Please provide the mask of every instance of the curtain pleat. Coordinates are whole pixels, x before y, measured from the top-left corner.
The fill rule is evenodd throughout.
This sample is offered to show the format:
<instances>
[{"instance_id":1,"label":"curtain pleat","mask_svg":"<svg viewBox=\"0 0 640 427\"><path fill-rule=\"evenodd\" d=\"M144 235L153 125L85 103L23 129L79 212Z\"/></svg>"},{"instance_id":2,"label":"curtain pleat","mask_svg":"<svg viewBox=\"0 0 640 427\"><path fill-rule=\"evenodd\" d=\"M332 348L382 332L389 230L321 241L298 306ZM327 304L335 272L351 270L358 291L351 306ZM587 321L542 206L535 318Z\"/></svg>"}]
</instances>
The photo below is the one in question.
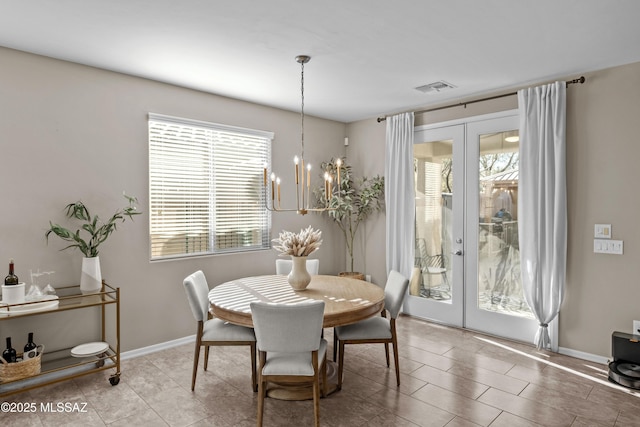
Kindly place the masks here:
<instances>
[{"instance_id":1,"label":"curtain pleat","mask_svg":"<svg viewBox=\"0 0 640 427\"><path fill-rule=\"evenodd\" d=\"M518 94L520 121L520 162L518 208L522 283L526 300L540 324L534 341L538 349L551 347L548 325L559 313L564 293L566 268L567 227L566 176L566 87L564 82L557 82L552 84L520 90Z\"/></svg>"},{"instance_id":2,"label":"curtain pleat","mask_svg":"<svg viewBox=\"0 0 640 427\"><path fill-rule=\"evenodd\" d=\"M386 263L387 271L395 270L410 278L414 263L415 237L415 201L413 155L414 127L414 112L401 114L387 118L386 137L385 178L386 232Z\"/></svg>"}]
</instances>

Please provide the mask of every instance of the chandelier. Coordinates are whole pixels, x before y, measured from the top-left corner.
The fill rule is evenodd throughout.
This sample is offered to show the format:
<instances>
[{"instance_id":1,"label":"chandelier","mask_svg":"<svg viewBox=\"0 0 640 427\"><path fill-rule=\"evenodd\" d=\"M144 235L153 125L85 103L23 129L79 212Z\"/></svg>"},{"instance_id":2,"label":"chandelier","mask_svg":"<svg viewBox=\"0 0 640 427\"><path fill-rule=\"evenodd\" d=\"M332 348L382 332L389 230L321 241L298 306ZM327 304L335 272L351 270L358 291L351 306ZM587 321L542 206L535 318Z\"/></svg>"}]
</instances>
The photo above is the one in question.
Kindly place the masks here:
<instances>
[{"instance_id":1,"label":"chandelier","mask_svg":"<svg viewBox=\"0 0 640 427\"><path fill-rule=\"evenodd\" d=\"M304 64L308 63L311 58L305 55L300 55L295 58L297 62L301 64L301 150L300 157L295 156L294 159L296 203L296 208L282 208L281 203L281 178L272 172L268 177L266 164L264 168L263 186L265 205L266 209L273 212L296 212L301 215L305 215L309 212L319 212L335 210L335 207L330 207L330 202L334 192L334 177L329 172L325 172L324 177L324 207L310 207L311 198L312 194L311 189L311 163L305 163L304 152ZM335 191L340 198L340 190L341 179L340 175L341 161L338 157L336 161L337 176L335 180ZM270 179L270 198L269 195L268 183Z\"/></svg>"}]
</instances>

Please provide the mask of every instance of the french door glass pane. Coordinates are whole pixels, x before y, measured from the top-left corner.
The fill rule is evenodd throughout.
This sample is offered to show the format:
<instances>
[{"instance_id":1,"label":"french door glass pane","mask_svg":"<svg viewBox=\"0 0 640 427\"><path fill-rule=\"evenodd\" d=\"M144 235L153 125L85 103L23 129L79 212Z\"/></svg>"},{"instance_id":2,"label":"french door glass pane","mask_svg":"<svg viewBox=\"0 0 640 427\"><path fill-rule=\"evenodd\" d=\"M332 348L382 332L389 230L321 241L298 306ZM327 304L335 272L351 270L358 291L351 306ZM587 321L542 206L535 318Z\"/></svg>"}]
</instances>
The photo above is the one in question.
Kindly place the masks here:
<instances>
[{"instance_id":1,"label":"french door glass pane","mask_svg":"<svg viewBox=\"0 0 640 427\"><path fill-rule=\"evenodd\" d=\"M453 140L443 140L414 145L414 162L416 205L416 232L415 265L421 272L419 286L411 288L410 293L416 296L451 304L451 285L452 281L451 256L453 177Z\"/></svg>"},{"instance_id":2,"label":"french door glass pane","mask_svg":"<svg viewBox=\"0 0 640 427\"><path fill-rule=\"evenodd\" d=\"M518 130L481 135L480 140L479 172L480 194L478 241L478 309L513 315L534 318L524 298L520 275L517 205L518 191L519 149Z\"/></svg>"}]
</instances>

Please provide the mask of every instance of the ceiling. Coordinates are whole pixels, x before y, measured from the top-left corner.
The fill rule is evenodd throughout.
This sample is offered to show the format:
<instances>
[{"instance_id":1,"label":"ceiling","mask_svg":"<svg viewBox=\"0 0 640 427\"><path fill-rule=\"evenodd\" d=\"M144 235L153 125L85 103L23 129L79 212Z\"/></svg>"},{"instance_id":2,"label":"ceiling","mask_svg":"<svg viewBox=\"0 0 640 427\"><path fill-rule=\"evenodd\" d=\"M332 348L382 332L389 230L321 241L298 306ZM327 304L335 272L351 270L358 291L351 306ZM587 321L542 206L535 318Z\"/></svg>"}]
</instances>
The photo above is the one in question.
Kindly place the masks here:
<instances>
[{"instance_id":1,"label":"ceiling","mask_svg":"<svg viewBox=\"0 0 640 427\"><path fill-rule=\"evenodd\" d=\"M305 113L346 123L396 112L477 98L555 79L571 79L590 71L640 61L640 2L636 0L445 0L180 0L0 0L0 46L16 49L299 112L300 108L300 66L294 58L302 53L313 57L305 67ZM456 88L427 94L414 88L442 79Z\"/></svg>"}]
</instances>

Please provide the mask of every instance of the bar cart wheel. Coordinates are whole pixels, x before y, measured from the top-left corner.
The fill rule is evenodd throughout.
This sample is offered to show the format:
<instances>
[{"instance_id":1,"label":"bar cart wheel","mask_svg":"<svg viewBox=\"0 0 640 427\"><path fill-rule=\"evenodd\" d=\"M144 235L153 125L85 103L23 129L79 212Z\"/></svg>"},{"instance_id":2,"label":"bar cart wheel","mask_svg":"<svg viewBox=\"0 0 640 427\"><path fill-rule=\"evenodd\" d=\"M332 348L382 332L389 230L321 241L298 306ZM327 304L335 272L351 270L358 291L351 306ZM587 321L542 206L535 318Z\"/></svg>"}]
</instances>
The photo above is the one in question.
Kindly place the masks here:
<instances>
[{"instance_id":1,"label":"bar cart wheel","mask_svg":"<svg viewBox=\"0 0 640 427\"><path fill-rule=\"evenodd\" d=\"M119 374L115 374L110 377L109 376L109 381L112 386L118 385L120 380L120 376Z\"/></svg>"}]
</instances>

